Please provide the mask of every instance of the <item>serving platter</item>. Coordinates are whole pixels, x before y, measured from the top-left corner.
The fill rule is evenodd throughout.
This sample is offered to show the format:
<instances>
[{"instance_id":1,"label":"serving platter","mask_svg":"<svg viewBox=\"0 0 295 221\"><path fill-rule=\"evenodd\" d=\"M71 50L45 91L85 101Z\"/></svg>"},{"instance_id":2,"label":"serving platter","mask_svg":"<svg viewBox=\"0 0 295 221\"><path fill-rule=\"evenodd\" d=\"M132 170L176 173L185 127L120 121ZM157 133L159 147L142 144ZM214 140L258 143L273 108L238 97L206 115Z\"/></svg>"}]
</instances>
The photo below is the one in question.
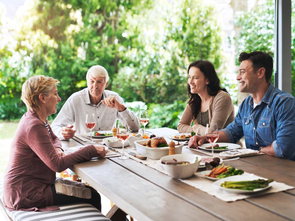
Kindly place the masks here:
<instances>
[{"instance_id":1,"label":"serving platter","mask_svg":"<svg viewBox=\"0 0 295 221\"><path fill-rule=\"evenodd\" d=\"M217 181L213 183L213 185L220 188L221 189L231 193L241 194L248 193L255 193L263 191L268 189L271 188L272 184L273 183L268 184L268 186L264 188L260 188L252 190L247 190L233 189L221 187L221 184L225 182L226 181L249 181L259 179L267 179L263 178L253 175L255 176L249 175L237 175L235 176L228 177L226 178L220 179Z\"/></svg>"},{"instance_id":2,"label":"serving platter","mask_svg":"<svg viewBox=\"0 0 295 221\"><path fill-rule=\"evenodd\" d=\"M234 150L242 147L238 144L230 143L215 143L219 145L219 147L227 147L224 149L214 149L214 152L221 152L223 151ZM201 145L200 144L199 149L210 151L212 151L211 148L211 143L207 143L205 144Z\"/></svg>"}]
</instances>

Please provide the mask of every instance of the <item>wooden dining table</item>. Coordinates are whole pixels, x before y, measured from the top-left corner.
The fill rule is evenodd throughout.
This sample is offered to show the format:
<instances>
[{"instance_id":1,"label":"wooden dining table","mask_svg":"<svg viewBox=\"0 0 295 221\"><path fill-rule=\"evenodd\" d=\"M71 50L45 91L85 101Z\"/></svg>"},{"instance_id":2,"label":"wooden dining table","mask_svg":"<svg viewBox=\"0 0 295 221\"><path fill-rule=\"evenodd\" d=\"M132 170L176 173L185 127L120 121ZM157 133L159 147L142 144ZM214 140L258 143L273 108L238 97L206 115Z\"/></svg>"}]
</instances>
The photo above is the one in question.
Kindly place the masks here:
<instances>
[{"instance_id":1,"label":"wooden dining table","mask_svg":"<svg viewBox=\"0 0 295 221\"><path fill-rule=\"evenodd\" d=\"M172 178L165 174L132 159L122 160L117 157L112 157L93 161L76 164L73 169L75 173L90 185L113 202L116 206L107 214L113 221L117 219L115 215L119 208L131 216L138 221L153 220L182 220L186 221L195 220L283 220L295 220L295 189L274 193L250 197L245 199L232 202L226 202L183 182L180 180ZM229 165L259 176L281 182L291 186L295 186L295 162L265 155L246 157L231 161L224 161L224 165ZM176 130L165 128L150 130L158 136L162 136L166 137L177 132ZM63 147L68 148L82 145L71 139L68 141L63 141ZM183 152L188 153L196 153L188 148L183 148Z\"/></svg>"}]
</instances>

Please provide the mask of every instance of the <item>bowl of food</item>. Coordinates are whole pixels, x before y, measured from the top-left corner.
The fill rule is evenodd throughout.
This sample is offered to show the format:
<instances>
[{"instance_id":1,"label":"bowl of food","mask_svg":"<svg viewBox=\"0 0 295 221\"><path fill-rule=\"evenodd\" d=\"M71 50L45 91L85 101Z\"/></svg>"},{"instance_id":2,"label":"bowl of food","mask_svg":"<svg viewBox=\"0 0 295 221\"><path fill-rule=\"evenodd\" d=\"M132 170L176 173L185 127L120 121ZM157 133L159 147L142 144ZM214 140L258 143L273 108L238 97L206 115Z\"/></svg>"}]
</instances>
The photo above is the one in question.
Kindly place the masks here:
<instances>
[{"instance_id":1,"label":"bowl of food","mask_svg":"<svg viewBox=\"0 0 295 221\"><path fill-rule=\"evenodd\" d=\"M160 159L161 164L168 175L172 177L173 178L179 179L183 179L188 178L194 175L194 174L198 169L200 161L199 160L197 156L192 154L174 154L176 155L171 155L165 156Z\"/></svg>"},{"instance_id":2,"label":"bowl of food","mask_svg":"<svg viewBox=\"0 0 295 221\"><path fill-rule=\"evenodd\" d=\"M167 141L162 137L152 137L154 138L136 141L135 142L136 148L138 153L147 157L151 159L157 160L164 156L168 155L169 153L169 147ZM175 154L179 154L183 152L182 151L183 144L181 145L176 145L175 148Z\"/></svg>"},{"instance_id":3,"label":"bowl of food","mask_svg":"<svg viewBox=\"0 0 295 221\"><path fill-rule=\"evenodd\" d=\"M122 144L118 139L117 137L108 137L110 138L105 138L104 137L103 142L107 147L116 148L122 148ZM129 146L129 144L128 139L126 142L125 140L124 147Z\"/></svg>"}]
</instances>

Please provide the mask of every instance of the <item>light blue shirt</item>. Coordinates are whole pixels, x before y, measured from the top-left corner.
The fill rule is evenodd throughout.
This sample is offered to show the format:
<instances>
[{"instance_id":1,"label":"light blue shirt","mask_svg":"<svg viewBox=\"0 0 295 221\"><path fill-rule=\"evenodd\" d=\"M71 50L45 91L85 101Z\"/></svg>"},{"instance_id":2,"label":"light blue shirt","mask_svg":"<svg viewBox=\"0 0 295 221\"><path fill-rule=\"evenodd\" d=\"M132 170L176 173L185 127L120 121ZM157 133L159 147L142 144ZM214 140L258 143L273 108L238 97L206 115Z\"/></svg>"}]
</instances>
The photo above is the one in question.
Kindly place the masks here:
<instances>
[{"instance_id":1,"label":"light blue shirt","mask_svg":"<svg viewBox=\"0 0 295 221\"><path fill-rule=\"evenodd\" d=\"M112 129L115 125L117 119L121 121L124 125L128 125L131 130L137 131L140 127L140 123L138 117L131 111L127 107L124 111L120 112L116 109L105 106L101 101L96 105L92 105L90 99L88 88L83 89L83 90L76 92L69 97L56 117L52 123L52 129L55 134L60 137L62 136L61 133L62 127L73 124L76 130L76 134L86 134L90 131L85 125L86 113L90 114L94 114L96 118L96 125L93 131L108 131ZM115 96L120 103L124 105L123 100L117 93L109 90L104 90L102 99L106 98L110 96Z\"/></svg>"},{"instance_id":2,"label":"light blue shirt","mask_svg":"<svg viewBox=\"0 0 295 221\"><path fill-rule=\"evenodd\" d=\"M239 111L234 121L223 130L226 134L230 142L235 143L239 141L244 135L245 137L246 147L251 149L258 150L261 148L268 146L272 144L277 157L295 160L295 98L291 95L276 88L272 85L270 85L261 102L253 109L253 100L252 96L247 97L242 103L239 108Z\"/></svg>"}]
</instances>

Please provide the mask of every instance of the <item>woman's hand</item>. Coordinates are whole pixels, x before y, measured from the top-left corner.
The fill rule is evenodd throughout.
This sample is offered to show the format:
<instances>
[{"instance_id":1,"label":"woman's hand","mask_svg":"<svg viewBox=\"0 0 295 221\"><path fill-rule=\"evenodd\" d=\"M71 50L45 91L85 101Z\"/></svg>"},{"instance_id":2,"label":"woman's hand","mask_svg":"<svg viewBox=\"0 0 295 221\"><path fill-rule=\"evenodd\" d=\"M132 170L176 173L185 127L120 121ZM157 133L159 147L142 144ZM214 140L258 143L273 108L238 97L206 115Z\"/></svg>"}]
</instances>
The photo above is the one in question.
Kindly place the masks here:
<instances>
[{"instance_id":1,"label":"woman's hand","mask_svg":"<svg viewBox=\"0 0 295 221\"><path fill-rule=\"evenodd\" d=\"M65 154L61 148L57 147L55 149L57 154L61 156L61 157L65 155Z\"/></svg>"},{"instance_id":2,"label":"woman's hand","mask_svg":"<svg viewBox=\"0 0 295 221\"><path fill-rule=\"evenodd\" d=\"M106 154L105 147L102 145L94 145L95 149L96 147L98 157L103 158Z\"/></svg>"},{"instance_id":3,"label":"woman's hand","mask_svg":"<svg viewBox=\"0 0 295 221\"><path fill-rule=\"evenodd\" d=\"M195 136L191 137L188 144L189 148L197 148L205 142L206 138L205 136L201 136L193 135Z\"/></svg>"}]
</instances>

